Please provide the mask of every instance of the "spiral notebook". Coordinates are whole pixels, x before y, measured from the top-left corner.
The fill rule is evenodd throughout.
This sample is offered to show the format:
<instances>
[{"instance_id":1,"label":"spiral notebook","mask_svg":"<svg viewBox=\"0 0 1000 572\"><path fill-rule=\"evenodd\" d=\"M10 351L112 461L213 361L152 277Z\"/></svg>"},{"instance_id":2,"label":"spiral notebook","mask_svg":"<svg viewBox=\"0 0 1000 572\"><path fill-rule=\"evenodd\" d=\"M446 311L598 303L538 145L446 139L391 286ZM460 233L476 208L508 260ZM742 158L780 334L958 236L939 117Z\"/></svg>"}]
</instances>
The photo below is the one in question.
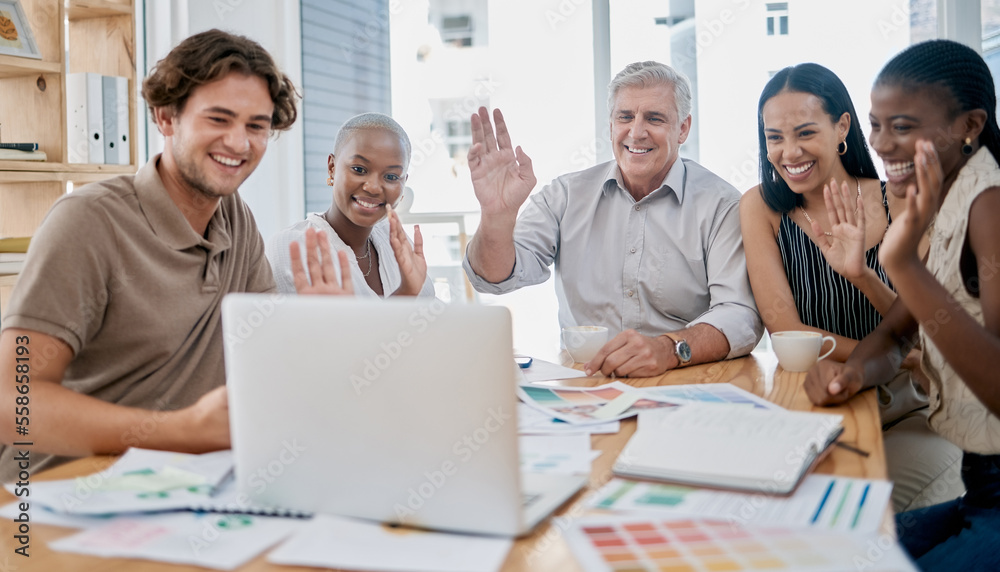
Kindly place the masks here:
<instances>
[{"instance_id":1,"label":"spiral notebook","mask_svg":"<svg viewBox=\"0 0 1000 572\"><path fill-rule=\"evenodd\" d=\"M843 430L841 415L795 411L758 409L739 405L695 403L667 410L651 410L640 414L637 430L614 464L613 472L621 476L674 482L688 485L790 495L811 468L834 443Z\"/></svg>"},{"instance_id":2,"label":"spiral notebook","mask_svg":"<svg viewBox=\"0 0 1000 572\"><path fill-rule=\"evenodd\" d=\"M239 494L233 480L233 460L231 451L222 451L198 455L133 448L129 450L114 464L101 472L75 479L37 482L32 484L31 495L34 502L58 513L86 516L190 510L204 512L236 513L270 516L306 517L312 515L301 511L274 508L252 504L247 496Z\"/></svg>"}]
</instances>

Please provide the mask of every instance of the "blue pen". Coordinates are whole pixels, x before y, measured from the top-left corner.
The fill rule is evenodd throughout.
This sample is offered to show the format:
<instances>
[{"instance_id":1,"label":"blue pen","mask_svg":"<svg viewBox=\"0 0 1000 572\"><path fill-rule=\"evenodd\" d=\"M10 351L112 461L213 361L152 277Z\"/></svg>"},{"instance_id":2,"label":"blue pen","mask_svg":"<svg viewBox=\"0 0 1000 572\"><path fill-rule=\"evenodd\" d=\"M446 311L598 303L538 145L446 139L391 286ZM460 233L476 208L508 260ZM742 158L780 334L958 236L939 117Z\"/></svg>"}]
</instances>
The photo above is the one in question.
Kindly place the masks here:
<instances>
[{"instance_id":1,"label":"blue pen","mask_svg":"<svg viewBox=\"0 0 1000 572\"><path fill-rule=\"evenodd\" d=\"M815 524L819 518L820 515L831 493L835 483L835 481L831 481L811 521L811 523Z\"/></svg>"},{"instance_id":2,"label":"blue pen","mask_svg":"<svg viewBox=\"0 0 1000 572\"><path fill-rule=\"evenodd\" d=\"M851 528L856 528L857 524L862 512L863 507L866 501L867 495L869 491L871 485L870 483L865 486L854 518L852 523Z\"/></svg>"}]
</instances>

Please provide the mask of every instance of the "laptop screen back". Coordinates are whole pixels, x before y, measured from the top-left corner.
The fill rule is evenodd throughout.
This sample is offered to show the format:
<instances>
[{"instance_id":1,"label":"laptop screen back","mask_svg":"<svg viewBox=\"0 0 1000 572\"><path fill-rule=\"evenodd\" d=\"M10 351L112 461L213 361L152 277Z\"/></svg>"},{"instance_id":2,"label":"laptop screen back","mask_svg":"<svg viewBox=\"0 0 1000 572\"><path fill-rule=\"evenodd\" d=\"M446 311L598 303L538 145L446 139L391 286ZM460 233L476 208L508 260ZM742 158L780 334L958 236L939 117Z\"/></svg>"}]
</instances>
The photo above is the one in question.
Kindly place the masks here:
<instances>
[{"instance_id":1,"label":"laptop screen back","mask_svg":"<svg viewBox=\"0 0 1000 572\"><path fill-rule=\"evenodd\" d=\"M448 306L437 300L363 300L352 298L239 294L227 296L222 306L233 447L238 487L256 504L380 520L436 529L510 535L521 529L520 494L510 316L505 308L468 305Z\"/></svg>"}]
</instances>

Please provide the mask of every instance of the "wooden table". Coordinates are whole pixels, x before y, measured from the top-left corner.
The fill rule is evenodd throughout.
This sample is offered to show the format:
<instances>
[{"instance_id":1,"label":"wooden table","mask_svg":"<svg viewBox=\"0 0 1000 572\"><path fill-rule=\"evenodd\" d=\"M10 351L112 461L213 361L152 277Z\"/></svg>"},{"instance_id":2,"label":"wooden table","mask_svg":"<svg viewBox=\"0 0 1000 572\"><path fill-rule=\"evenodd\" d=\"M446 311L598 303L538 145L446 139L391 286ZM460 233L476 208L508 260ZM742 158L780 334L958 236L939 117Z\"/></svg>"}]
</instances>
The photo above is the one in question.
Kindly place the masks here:
<instances>
[{"instance_id":1,"label":"wooden table","mask_svg":"<svg viewBox=\"0 0 1000 572\"><path fill-rule=\"evenodd\" d=\"M592 436L592 447L603 453L593 464L589 487L580 493L552 519L543 524L531 535L516 542L503 567L504 572L553 571L579 572L579 568L562 535L568 524L585 513L582 499L612 478L611 465L635 430L635 420L625 420L618 434ZM686 368L653 378L621 380L637 387L676 384L728 382L789 409L802 410L820 410L810 403L802 387L805 374L775 371L776 362L773 354L762 354L738 359ZM0 547L0 571L97 571L108 572L140 570L154 572L199 571L203 568L127 559L107 559L49 551L47 544L53 540L74 533L69 529L39 525L31 526L31 559L12 555L14 523L4 520L0 524ZM848 404L821 410L844 415L845 430L840 440L871 454L867 457L837 447L818 467L817 472L859 478L886 479L886 467L878 410L874 392L866 392L854 398ZM114 457L91 457L41 473L34 480L61 479L89 474L101 470L114 461ZM264 554L239 570L250 572L298 570L304 571L316 569L272 565L266 562ZM584 386L598 385L610 381L602 378L578 378L553 384ZM0 489L0 505L10 502L15 497Z\"/></svg>"}]
</instances>

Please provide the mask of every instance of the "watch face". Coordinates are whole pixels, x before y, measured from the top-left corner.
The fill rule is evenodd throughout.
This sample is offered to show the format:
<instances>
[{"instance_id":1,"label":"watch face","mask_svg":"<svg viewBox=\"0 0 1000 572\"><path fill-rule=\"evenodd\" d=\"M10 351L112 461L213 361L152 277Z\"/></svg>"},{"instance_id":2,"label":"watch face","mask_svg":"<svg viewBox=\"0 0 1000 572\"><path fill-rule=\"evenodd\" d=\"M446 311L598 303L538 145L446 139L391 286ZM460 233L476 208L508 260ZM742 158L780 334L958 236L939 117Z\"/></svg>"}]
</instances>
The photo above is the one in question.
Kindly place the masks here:
<instances>
[{"instance_id":1,"label":"watch face","mask_svg":"<svg viewBox=\"0 0 1000 572\"><path fill-rule=\"evenodd\" d=\"M690 361L692 356L691 349L689 345L686 341L680 340L676 345L676 352L682 363Z\"/></svg>"}]
</instances>

